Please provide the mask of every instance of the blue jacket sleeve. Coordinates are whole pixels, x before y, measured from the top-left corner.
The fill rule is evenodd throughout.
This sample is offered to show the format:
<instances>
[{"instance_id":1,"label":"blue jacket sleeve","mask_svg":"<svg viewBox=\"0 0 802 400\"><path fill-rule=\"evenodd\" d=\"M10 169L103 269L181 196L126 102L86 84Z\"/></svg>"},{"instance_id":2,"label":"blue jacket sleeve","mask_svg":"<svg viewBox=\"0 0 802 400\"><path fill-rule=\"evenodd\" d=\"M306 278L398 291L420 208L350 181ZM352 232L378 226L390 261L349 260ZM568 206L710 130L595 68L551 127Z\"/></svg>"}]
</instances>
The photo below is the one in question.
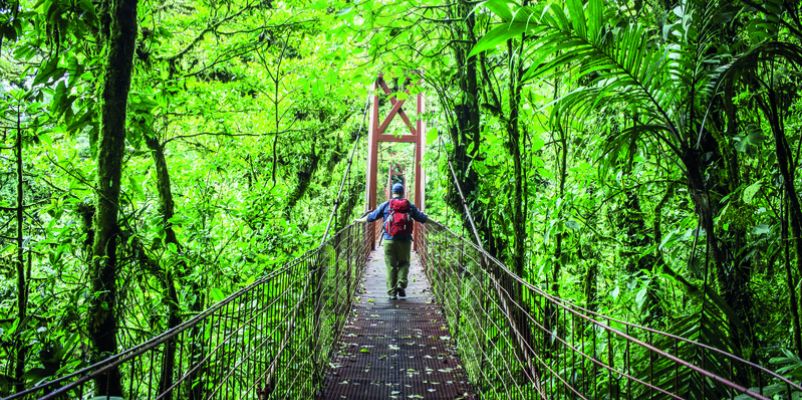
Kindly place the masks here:
<instances>
[{"instance_id":1,"label":"blue jacket sleeve","mask_svg":"<svg viewBox=\"0 0 802 400\"><path fill-rule=\"evenodd\" d=\"M381 218L382 220L384 217L384 210L389 202L385 202L380 205L372 212L367 216L367 220L368 222L372 222L377 220Z\"/></svg>"},{"instance_id":2,"label":"blue jacket sleeve","mask_svg":"<svg viewBox=\"0 0 802 400\"><path fill-rule=\"evenodd\" d=\"M428 216L424 213L419 210L415 205L410 202L411 210L411 217L415 220L422 223L426 223L428 220Z\"/></svg>"}]
</instances>

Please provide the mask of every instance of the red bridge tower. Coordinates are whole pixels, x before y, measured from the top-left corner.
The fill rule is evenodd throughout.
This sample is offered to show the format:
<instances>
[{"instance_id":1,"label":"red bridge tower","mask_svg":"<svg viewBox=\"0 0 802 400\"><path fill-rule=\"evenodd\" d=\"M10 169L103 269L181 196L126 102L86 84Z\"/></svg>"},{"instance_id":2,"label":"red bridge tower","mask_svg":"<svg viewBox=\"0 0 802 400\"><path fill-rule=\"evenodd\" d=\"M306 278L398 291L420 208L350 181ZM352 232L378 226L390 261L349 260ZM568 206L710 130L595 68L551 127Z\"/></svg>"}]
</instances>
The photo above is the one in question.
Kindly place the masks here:
<instances>
[{"instance_id":1,"label":"red bridge tower","mask_svg":"<svg viewBox=\"0 0 802 400\"><path fill-rule=\"evenodd\" d=\"M397 99L395 93L391 90L383 79L383 75L379 75L373 86L373 94L371 104L367 166L366 203L367 210L374 210L377 205L377 177L379 142L392 142L415 143L414 160L414 202L420 210L425 210L425 185L422 164L425 140L425 124L423 120L424 106L424 98L422 92L416 95L416 119L414 127L403 107L407 99ZM387 134L386 130L392 121L398 114L408 129L408 133L397 135ZM379 109L379 90L383 91L385 95L390 96L391 110L380 122ZM375 248L376 241L379 231L377 224L372 224L369 233L370 248ZM410 94L407 86L409 82L407 78L403 90L406 94ZM408 193L410 188L406 187Z\"/></svg>"}]
</instances>

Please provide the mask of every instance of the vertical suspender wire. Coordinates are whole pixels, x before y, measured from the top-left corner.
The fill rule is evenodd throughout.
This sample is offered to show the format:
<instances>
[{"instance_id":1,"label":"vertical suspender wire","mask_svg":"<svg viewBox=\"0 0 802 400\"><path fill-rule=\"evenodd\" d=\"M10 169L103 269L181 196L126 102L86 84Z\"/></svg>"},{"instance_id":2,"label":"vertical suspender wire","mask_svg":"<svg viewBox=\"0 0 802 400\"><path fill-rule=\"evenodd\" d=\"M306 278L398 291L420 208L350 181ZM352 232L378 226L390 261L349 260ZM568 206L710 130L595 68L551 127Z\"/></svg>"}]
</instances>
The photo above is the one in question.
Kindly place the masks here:
<instances>
[{"instance_id":1,"label":"vertical suspender wire","mask_svg":"<svg viewBox=\"0 0 802 400\"><path fill-rule=\"evenodd\" d=\"M446 150L446 159L454 185L457 190L466 218L467 219L477 245L483 253L485 251L475 225L474 220L465 200L464 195L456 175L450 156ZM440 143L441 147L445 147L442 138L438 133L438 140Z\"/></svg>"},{"instance_id":2,"label":"vertical suspender wire","mask_svg":"<svg viewBox=\"0 0 802 400\"><path fill-rule=\"evenodd\" d=\"M332 212L330 216L323 236L320 243L320 247L324 244L328 237L334 219L339 208L344 186L350 172L354 156L358 147L360 137L365 125L368 110L370 106L370 94L368 96L362 116L362 122L356 136L347 165L340 183L338 192Z\"/></svg>"}]
</instances>

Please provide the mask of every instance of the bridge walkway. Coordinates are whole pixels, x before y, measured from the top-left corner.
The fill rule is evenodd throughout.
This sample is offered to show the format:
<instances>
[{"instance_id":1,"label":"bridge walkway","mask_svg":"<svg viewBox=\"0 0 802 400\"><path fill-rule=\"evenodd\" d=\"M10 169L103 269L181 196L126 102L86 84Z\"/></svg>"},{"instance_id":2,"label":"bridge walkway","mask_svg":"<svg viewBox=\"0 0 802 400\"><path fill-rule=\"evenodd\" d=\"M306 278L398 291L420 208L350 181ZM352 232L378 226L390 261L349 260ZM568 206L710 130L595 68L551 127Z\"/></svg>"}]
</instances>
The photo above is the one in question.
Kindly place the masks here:
<instances>
[{"instance_id":1,"label":"bridge walkway","mask_svg":"<svg viewBox=\"0 0 802 400\"><path fill-rule=\"evenodd\" d=\"M466 374L455 354L455 349L440 308L435 302L418 256L413 251L406 298L391 301L385 293L385 264L383 251L379 249L371 253L360 289L341 337L338 351L333 358L326 376L322 399L378 400L395 399L472 399Z\"/></svg>"}]
</instances>

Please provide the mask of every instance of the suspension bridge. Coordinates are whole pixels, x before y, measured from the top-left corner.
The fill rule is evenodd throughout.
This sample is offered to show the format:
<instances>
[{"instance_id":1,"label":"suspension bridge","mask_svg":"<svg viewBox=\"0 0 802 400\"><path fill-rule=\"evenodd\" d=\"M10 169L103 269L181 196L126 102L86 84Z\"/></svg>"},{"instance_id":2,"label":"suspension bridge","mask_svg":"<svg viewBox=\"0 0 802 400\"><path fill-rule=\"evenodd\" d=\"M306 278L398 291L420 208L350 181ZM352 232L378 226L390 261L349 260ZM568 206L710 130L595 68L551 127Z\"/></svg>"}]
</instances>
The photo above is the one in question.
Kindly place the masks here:
<instances>
[{"instance_id":1,"label":"suspension bridge","mask_svg":"<svg viewBox=\"0 0 802 400\"><path fill-rule=\"evenodd\" d=\"M672 334L607 316L553 295L524 279L484 250L450 162L449 169L463 206L470 239L435 221L416 225L408 298L388 301L384 291L383 254L376 249L379 224L355 223L329 234L357 148L355 144L321 245L264 276L190 319L138 345L75 372L48 380L5 399L258 399L802 399L802 385L768 369L720 349ZM377 150L379 141L416 142L415 202L424 206L421 160L425 127L422 122L423 98L418 95L416 127L402 111L404 101L391 97L391 113L380 123L378 118L379 98L374 94L370 113L367 200L368 209L376 207ZM404 137L383 135L393 116L400 115L411 132ZM375 87L391 93L381 77Z\"/></svg>"}]
</instances>

